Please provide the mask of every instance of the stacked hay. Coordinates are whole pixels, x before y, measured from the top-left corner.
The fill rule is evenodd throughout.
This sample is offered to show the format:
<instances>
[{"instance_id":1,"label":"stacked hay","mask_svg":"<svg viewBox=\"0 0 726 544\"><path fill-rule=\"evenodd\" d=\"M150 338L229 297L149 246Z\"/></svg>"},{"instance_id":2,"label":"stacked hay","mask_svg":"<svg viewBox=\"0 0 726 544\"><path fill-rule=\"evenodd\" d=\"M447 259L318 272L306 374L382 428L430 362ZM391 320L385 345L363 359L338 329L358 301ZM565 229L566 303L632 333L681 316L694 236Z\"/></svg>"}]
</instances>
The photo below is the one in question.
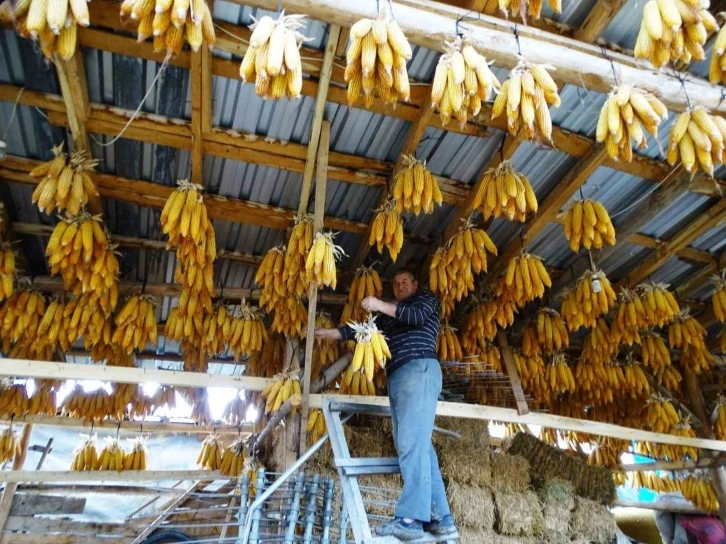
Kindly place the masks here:
<instances>
[{"instance_id":1,"label":"stacked hay","mask_svg":"<svg viewBox=\"0 0 726 544\"><path fill-rule=\"evenodd\" d=\"M518 433L504 445L509 454L522 456L528 460L531 466L532 478L536 480L535 484L541 484L549 480L560 479L569 481L573 484L576 495L607 505L611 504L615 498L615 488L610 470L606 468L587 465L584 461L546 444L530 434Z\"/></svg>"},{"instance_id":2,"label":"stacked hay","mask_svg":"<svg viewBox=\"0 0 726 544\"><path fill-rule=\"evenodd\" d=\"M552 544L569 541L569 535L571 513L575 506L574 490L571 482L563 480L547 480L537 491L542 506L544 529L544 533Z\"/></svg>"},{"instance_id":3,"label":"stacked hay","mask_svg":"<svg viewBox=\"0 0 726 544\"><path fill-rule=\"evenodd\" d=\"M459 527L476 532L490 531L494 525L495 517L495 509L491 491L483 488L462 485L450 480L447 486L447 495L452 512Z\"/></svg>"},{"instance_id":4,"label":"stacked hay","mask_svg":"<svg viewBox=\"0 0 726 544\"><path fill-rule=\"evenodd\" d=\"M473 448L487 448L489 435L488 428L488 422L484 420L468 419L440 416L436 416L435 426L443 430L451 431L461 435L460 439L444 433L434 431L432 440L437 449L440 447L447 447L453 443L460 443Z\"/></svg>"},{"instance_id":5,"label":"stacked hay","mask_svg":"<svg viewBox=\"0 0 726 544\"><path fill-rule=\"evenodd\" d=\"M615 538L617 525L613 515L607 508L597 502L577 497L575 506L570 524L570 533L574 541L579 542L588 542L598 544L604 544L612 542Z\"/></svg>"},{"instance_id":6,"label":"stacked hay","mask_svg":"<svg viewBox=\"0 0 726 544\"><path fill-rule=\"evenodd\" d=\"M491 463L492 454L486 449L479 449L470 447L460 442L455 442L442 446L436 447L440 468L444 481L449 482L453 481L464 485L490 489L492 476Z\"/></svg>"}]
</instances>

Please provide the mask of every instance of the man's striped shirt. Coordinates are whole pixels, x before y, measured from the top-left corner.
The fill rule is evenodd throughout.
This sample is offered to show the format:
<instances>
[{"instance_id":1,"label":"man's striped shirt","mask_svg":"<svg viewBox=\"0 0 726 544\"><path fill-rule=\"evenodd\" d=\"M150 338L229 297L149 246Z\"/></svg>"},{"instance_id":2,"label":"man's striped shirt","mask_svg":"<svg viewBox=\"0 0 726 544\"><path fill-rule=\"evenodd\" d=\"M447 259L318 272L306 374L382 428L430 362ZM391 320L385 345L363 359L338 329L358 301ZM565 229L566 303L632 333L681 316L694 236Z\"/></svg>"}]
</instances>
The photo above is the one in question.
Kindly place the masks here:
<instances>
[{"instance_id":1,"label":"man's striped shirt","mask_svg":"<svg viewBox=\"0 0 726 544\"><path fill-rule=\"evenodd\" d=\"M439 326L439 317L440 309L439 302L435 295L429 291L419 289L413 295L397 304L395 318L382 314L376 315L376 324L386 338L392 357L386 366L387 375L391 375L394 371L413 359L428 358L437 358L437 338ZM343 340L349 340L354 338L354 332L349 326L345 326L340 329Z\"/></svg>"}]
</instances>

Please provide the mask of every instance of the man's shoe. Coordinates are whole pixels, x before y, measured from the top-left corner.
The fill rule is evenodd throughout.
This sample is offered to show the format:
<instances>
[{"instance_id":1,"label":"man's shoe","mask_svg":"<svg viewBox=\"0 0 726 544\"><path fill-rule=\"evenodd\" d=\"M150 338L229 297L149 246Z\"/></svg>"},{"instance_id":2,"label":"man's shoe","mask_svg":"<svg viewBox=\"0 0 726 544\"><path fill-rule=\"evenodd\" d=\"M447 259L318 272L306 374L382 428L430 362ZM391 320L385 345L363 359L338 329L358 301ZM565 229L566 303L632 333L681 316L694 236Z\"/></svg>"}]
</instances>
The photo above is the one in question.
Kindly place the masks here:
<instances>
[{"instance_id":1,"label":"man's shoe","mask_svg":"<svg viewBox=\"0 0 726 544\"><path fill-rule=\"evenodd\" d=\"M458 531L451 515L447 515L440 520L432 520L431 522L423 524L423 530L426 532L438 537L449 536L458 534Z\"/></svg>"},{"instance_id":2,"label":"man's shoe","mask_svg":"<svg viewBox=\"0 0 726 544\"><path fill-rule=\"evenodd\" d=\"M424 537L424 534L421 522L417 520L407 523L401 518L396 517L390 521L375 527L375 533L380 536L393 536L402 541L409 541L418 539Z\"/></svg>"}]
</instances>

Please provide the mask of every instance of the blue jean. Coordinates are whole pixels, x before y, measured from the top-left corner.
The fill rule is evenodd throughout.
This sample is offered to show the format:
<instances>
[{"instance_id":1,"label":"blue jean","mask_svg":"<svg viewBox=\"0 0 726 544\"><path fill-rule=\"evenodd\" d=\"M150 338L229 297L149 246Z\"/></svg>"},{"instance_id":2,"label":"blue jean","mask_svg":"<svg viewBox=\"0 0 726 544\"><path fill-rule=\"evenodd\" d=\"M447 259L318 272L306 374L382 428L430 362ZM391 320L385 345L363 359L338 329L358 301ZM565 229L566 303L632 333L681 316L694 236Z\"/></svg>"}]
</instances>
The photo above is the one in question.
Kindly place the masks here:
<instances>
[{"instance_id":1,"label":"blue jean","mask_svg":"<svg viewBox=\"0 0 726 544\"><path fill-rule=\"evenodd\" d=\"M450 512L436 454L431 441L435 417L436 406L442 385L442 375L438 359L416 359L408 362L394 372L388 379L388 388L390 400L394 442L397 449L403 482L403 488L396 510L396 517L409 518L427 522L433 519L441 519Z\"/></svg>"}]
</instances>

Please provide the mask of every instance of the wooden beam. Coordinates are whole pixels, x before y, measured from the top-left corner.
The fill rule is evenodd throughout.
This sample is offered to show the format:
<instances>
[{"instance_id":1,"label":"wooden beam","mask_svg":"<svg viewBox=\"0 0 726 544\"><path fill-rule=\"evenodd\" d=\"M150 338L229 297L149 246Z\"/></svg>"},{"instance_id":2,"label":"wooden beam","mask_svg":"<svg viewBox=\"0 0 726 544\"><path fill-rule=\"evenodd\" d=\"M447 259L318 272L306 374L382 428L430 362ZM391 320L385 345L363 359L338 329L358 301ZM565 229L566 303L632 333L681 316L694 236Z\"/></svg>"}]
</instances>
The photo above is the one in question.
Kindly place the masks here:
<instances>
[{"instance_id":1,"label":"wooden beam","mask_svg":"<svg viewBox=\"0 0 726 544\"><path fill-rule=\"evenodd\" d=\"M17 487L17 483L9 483L4 487L0 501L0 535L4 532L12 506L13 500ZM33 424L24 424L17 451L12 466L12 470L22 470L27 455L29 440L32 433Z\"/></svg>"},{"instance_id":2,"label":"wooden beam","mask_svg":"<svg viewBox=\"0 0 726 544\"><path fill-rule=\"evenodd\" d=\"M85 472L59 471L13 470L0 472L0 482L29 483L72 482L115 482L119 483L136 482L151 482L182 479L206 481L223 480L229 480L228 476L221 475L218 471L194 470L140 470L118 471L91 471Z\"/></svg>"},{"instance_id":3,"label":"wooden beam","mask_svg":"<svg viewBox=\"0 0 726 544\"><path fill-rule=\"evenodd\" d=\"M495 261L486 277L488 285L495 281L510 261L514 257L530 242L553 220L560 210L578 188L585 183L592 174L603 162L607 156L607 152L602 144L596 144L591 149L565 176L543 201L539 207L538 213L532 217L525 223L521 237L522 241L512 241Z\"/></svg>"},{"instance_id":4,"label":"wooden beam","mask_svg":"<svg viewBox=\"0 0 726 544\"><path fill-rule=\"evenodd\" d=\"M190 82L191 90L191 134L192 138L191 159L191 182L204 186L203 175L203 134L210 131L212 127L211 113L212 95L211 52L205 40L197 52L191 52Z\"/></svg>"},{"instance_id":5,"label":"wooden beam","mask_svg":"<svg viewBox=\"0 0 726 544\"><path fill-rule=\"evenodd\" d=\"M573 38L585 42L595 42L607 28L610 23L617 15L626 3L626 0L599 0L591 9L581 27L575 30Z\"/></svg>"},{"instance_id":6,"label":"wooden beam","mask_svg":"<svg viewBox=\"0 0 726 544\"><path fill-rule=\"evenodd\" d=\"M647 502L643 501L627 500L618 498L613 502L613 506L628 508L633 508L658 511L662 511L671 513L695 515L708 515L710 514L690 504L679 499L667 500L668 501L660 500L657 502L651 501Z\"/></svg>"},{"instance_id":7,"label":"wooden beam","mask_svg":"<svg viewBox=\"0 0 726 544\"><path fill-rule=\"evenodd\" d=\"M566 417L547 413L535 412L519 415L515 409L440 401L437 404L436 415L468 419L487 420L510 423L537 425L563 430L583 432L600 436L608 436L621 439L687 446L716 451L726 451L726 441L698 438L681 437L663 433L656 433L612 424ZM339 402L361 404L371 406L389 406L388 397L378 397L323 394L325 395L311 395L311 407L321 408L323 399L329 398Z\"/></svg>"},{"instance_id":8,"label":"wooden beam","mask_svg":"<svg viewBox=\"0 0 726 544\"><path fill-rule=\"evenodd\" d=\"M315 160L318 152L325 107L335 54L341 30L338 25L331 25L324 54L316 98L312 124L303 177L301 193L298 209L298 215L307 212L313 177L315 169ZM327 145L325 151L327 161L328 147ZM324 169L327 173L327 162ZM320 183L319 177L316 183Z\"/></svg>"},{"instance_id":9,"label":"wooden beam","mask_svg":"<svg viewBox=\"0 0 726 544\"><path fill-rule=\"evenodd\" d=\"M163 251L173 251L164 241L111 234L109 238L110 242L123 247ZM22 234L39 236L49 238L55 226L30 223L18 222L12 222L12 228L15 233ZM246 254L238 252L223 250L217 251L217 259L229 260L250 266L258 266L262 260L262 256Z\"/></svg>"},{"instance_id":10,"label":"wooden beam","mask_svg":"<svg viewBox=\"0 0 726 544\"><path fill-rule=\"evenodd\" d=\"M628 275L617 283L622 286L634 286L645 279L667 261L680 249L686 246L705 232L714 227L726 218L726 199L720 199L718 202L699 215L695 220L682 229L670 240L664 244L651 256L627 274Z\"/></svg>"},{"instance_id":11,"label":"wooden beam","mask_svg":"<svg viewBox=\"0 0 726 544\"><path fill-rule=\"evenodd\" d=\"M249 300L258 300L261 292L257 289L241 288L215 288L214 297L232 299L245 298ZM159 283L152 282L145 285L144 292L157 297L176 297L180 296L182 288L181 284ZM33 278L32 286L40 291L54 293L64 291L61 278L44 276ZM319 300L327 304L344 305L347 298L346 294L322 293ZM121 292L136 289L140 290L142 286L140 282L122 280L118 282L118 287Z\"/></svg>"},{"instance_id":12,"label":"wooden beam","mask_svg":"<svg viewBox=\"0 0 726 544\"><path fill-rule=\"evenodd\" d=\"M204 200L210 219L220 219L236 223L252 224L285 231L294 215L294 210L269 205L206 194ZM175 188L146 181L128 179L108 174L96 173L92 176L101 196L115 199L155 209L162 209L168 197ZM39 182L27 174L39 162L14 156L7 156L0 166L0 178L10 181L35 185ZM327 216L325 220L325 226L332 229L358 233L364 233L368 226L363 223Z\"/></svg>"},{"instance_id":13,"label":"wooden beam","mask_svg":"<svg viewBox=\"0 0 726 544\"><path fill-rule=\"evenodd\" d=\"M305 351L303 369L303 388L299 445L299 455L307 449L306 443L309 401L313 360L314 335L318 295L318 287L316 282L310 288L308 295L308 308ZM330 121L322 122L316 165L315 200L314 204L313 227L314 234L322 232L324 211L326 200L327 170L328 151L330 144ZM365 240L362 245L368 245Z\"/></svg>"},{"instance_id":14,"label":"wooden beam","mask_svg":"<svg viewBox=\"0 0 726 544\"><path fill-rule=\"evenodd\" d=\"M243 376L231 376L215 375L196 372L108 366L36 361L7 358L0 367L0 375L33 378L109 381L115 383L132 383L141 384L150 382L166 385L192 387L224 387L254 391L261 391L272 379Z\"/></svg>"},{"instance_id":15,"label":"wooden beam","mask_svg":"<svg viewBox=\"0 0 726 544\"><path fill-rule=\"evenodd\" d=\"M467 21L467 35L474 45L501 68L512 69L517 63L519 58L511 53L519 47L529 62L549 64L554 67L558 81L605 93L609 92L615 83L609 60L604 58L599 47L523 25L518 26L518 42L512 31L515 23L504 24L500 19L482 15L478 21ZM466 10L448 6L429 0L396 0L391 6L397 21L411 43L437 51L443 51L445 41L452 36L452 21L466 15ZM666 106L673 111L684 111L688 106L680 80L652 70L631 57L613 52L609 56L619 73L619 79L658 94ZM342 26L350 26L363 17L376 17L376 6L366 3L348 3L343 8L337 0L282 0L282 8L289 12L305 14L316 19ZM715 111L726 111L720 91L701 78L689 78L685 90L691 100ZM277 8L277 0L230 0L234 3L273 10Z\"/></svg>"},{"instance_id":16,"label":"wooden beam","mask_svg":"<svg viewBox=\"0 0 726 544\"><path fill-rule=\"evenodd\" d=\"M684 282L677 286L674 291L675 295L678 300L683 300L694 291L703 286L708 280L709 276L718 272L718 265L716 261L702 266L697 273Z\"/></svg>"},{"instance_id":17,"label":"wooden beam","mask_svg":"<svg viewBox=\"0 0 726 544\"><path fill-rule=\"evenodd\" d=\"M519 415L524 415L530 412L526 400L520 378L515 365L509 343L506 334L500 329L497 333L497 339L500 346L506 369L512 388L514 397L517 407L517 411Z\"/></svg>"},{"instance_id":18,"label":"wooden beam","mask_svg":"<svg viewBox=\"0 0 726 544\"><path fill-rule=\"evenodd\" d=\"M661 470L669 471L684 470L694 470L711 466L715 463L713 458L700 459L696 462L688 460L670 461L658 461L629 464L622 464L617 466L617 470L628 472L637 472Z\"/></svg>"},{"instance_id":19,"label":"wooden beam","mask_svg":"<svg viewBox=\"0 0 726 544\"><path fill-rule=\"evenodd\" d=\"M186 423L176 423L161 421L124 420L120 422L115 420L105 420L92 424L82 419L63 416L44 416L40 415L34 416L27 415L13 418L13 423L22 423L43 426L48 426L72 429L90 430L93 426L96 430L100 428L114 430L118 428L124 431L135 432L142 432L165 434L183 433L192 434L207 434L212 432L229 435L246 434L252 433L253 429L251 425L234 426L221 424L199 425L194 422ZM9 423L11 418L3 416L0 420L5 423Z\"/></svg>"},{"instance_id":20,"label":"wooden beam","mask_svg":"<svg viewBox=\"0 0 726 544\"><path fill-rule=\"evenodd\" d=\"M383 205L388 197L389 189L392 185L393 179L395 175L401 168L403 164L403 159L405 155L414 155L433 116L434 112L434 108L430 107L424 107L415 122L410 127L398 157L391 171L388 179L379 198L377 208ZM355 271L360 266L364 263L373 246L369 245L368 241L371 235L373 221L373 217L368 226L363 240L356 255L351 264L351 271ZM429 97L431 87L427 87Z\"/></svg>"}]
</instances>

